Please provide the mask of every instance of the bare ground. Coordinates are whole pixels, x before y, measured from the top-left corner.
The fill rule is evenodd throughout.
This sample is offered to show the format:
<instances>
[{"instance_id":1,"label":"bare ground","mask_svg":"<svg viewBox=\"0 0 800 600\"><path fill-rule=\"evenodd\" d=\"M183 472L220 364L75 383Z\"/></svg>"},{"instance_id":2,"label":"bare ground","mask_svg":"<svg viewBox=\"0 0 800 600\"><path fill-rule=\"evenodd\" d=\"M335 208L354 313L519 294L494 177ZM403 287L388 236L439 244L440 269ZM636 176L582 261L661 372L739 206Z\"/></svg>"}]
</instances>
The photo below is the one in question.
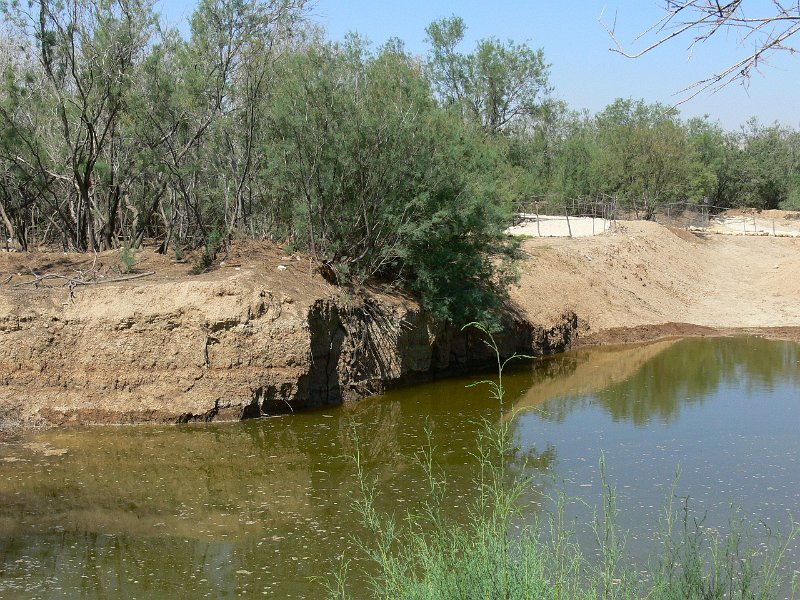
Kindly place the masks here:
<instances>
[{"instance_id":1,"label":"bare ground","mask_svg":"<svg viewBox=\"0 0 800 600\"><path fill-rule=\"evenodd\" d=\"M531 319L547 320L567 308L574 310L585 325L581 343L634 342L672 335L706 335L716 333L747 333L800 340L800 279L796 275L800 269L800 238L726 236L695 233L665 227L651 222L620 222L615 232L595 237L534 239L525 241L524 248L529 258L523 265L520 286L511 293Z\"/></svg>"},{"instance_id":2,"label":"bare ground","mask_svg":"<svg viewBox=\"0 0 800 600\"><path fill-rule=\"evenodd\" d=\"M235 420L339 403L378 393L390 386L425 380L437 375L468 371L486 363L491 356L476 332L434 323L413 299L379 289L355 290L332 286L304 259L270 244L240 243L213 271L199 275L188 274L193 261L177 262L148 250L139 253L134 280L119 269L120 252L85 255L50 253L0 255L0 430L32 425ZM568 346L575 328L574 316L560 316L546 328L534 326L510 310L507 328L500 341L503 352L556 352Z\"/></svg>"}]
</instances>

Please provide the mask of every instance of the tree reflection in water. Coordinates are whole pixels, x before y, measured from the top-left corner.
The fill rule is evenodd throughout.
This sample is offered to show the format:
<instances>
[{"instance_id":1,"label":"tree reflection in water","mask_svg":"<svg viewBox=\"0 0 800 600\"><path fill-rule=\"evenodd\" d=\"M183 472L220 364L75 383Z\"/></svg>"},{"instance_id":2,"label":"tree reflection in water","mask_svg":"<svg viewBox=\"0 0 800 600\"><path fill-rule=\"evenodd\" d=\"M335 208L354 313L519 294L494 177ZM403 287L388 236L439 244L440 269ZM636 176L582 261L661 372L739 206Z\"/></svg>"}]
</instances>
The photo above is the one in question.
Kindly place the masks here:
<instances>
[{"instance_id":1,"label":"tree reflection in water","mask_svg":"<svg viewBox=\"0 0 800 600\"><path fill-rule=\"evenodd\" d=\"M640 346L629 346L610 349L593 348L546 359L543 366L533 372L533 385L521 394L516 404L518 410L540 406L544 418L562 423L569 414L599 402L615 420L626 420L642 426L654 418L666 424L677 420L682 406L702 403L723 386L772 389L779 383L797 385L800 380L800 348L796 343L774 341L750 337L668 340ZM560 373L558 377L550 377L552 372Z\"/></svg>"}]
</instances>

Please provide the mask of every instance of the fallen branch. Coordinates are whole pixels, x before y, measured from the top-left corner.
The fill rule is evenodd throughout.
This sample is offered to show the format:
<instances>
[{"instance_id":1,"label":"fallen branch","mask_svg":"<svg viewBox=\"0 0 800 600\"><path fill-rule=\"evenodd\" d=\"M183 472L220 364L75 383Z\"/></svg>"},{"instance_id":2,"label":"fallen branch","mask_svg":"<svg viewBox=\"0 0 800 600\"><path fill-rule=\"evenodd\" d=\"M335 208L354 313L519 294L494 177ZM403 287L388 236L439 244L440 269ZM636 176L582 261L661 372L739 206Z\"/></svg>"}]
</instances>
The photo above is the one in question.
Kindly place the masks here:
<instances>
[{"instance_id":1,"label":"fallen branch","mask_svg":"<svg viewBox=\"0 0 800 600\"><path fill-rule=\"evenodd\" d=\"M100 281L96 280L90 281L82 281L78 280L77 283L79 285L97 285L107 283L119 282L124 281L131 280L153 275L156 273L152 271L143 273L135 274L119 277L112 279L105 279Z\"/></svg>"},{"instance_id":2,"label":"fallen branch","mask_svg":"<svg viewBox=\"0 0 800 600\"><path fill-rule=\"evenodd\" d=\"M0 284L4 284L3 285L8 283L12 280L13 276L13 274L11 275L9 275L4 281L0 282Z\"/></svg>"},{"instance_id":3,"label":"fallen branch","mask_svg":"<svg viewBox=\"0 0 800 600\"><path fill-rule=\"evenodd\" d=\"M35 278L33 280L15 284L13 287L19 287L27 285L38 285L40 282L51 279L61 279L66 281L68 285L74 286L81 285L87 286L118 282L141 278L155 274L155 272L147 272L124 276L111 279L95 280L86 280L68 276L50 273L40 275L34 274Z\"/></svg>"}]
</instances>

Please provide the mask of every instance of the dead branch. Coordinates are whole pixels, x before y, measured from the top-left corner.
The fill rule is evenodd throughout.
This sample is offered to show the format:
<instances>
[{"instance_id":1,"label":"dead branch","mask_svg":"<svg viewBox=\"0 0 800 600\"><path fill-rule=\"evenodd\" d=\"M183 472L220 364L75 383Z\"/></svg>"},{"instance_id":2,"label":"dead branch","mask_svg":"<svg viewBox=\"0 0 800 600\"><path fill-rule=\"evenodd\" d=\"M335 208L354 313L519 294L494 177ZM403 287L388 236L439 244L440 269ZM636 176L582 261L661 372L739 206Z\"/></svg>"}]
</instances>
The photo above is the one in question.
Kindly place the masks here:
<instances>
[{"instance_id":1,"label":"dead branch","mask_svg":"<svg viewBox=\"0 0 800 600\"><path fill-rule=\"evenodd\" d=\"M64 280L66 285L75 286L81 286L96 285L126 281L154 275L154 271L129 275L115 278L99 280L87 280L69 276L51 273L39 275L34 273L34 279L30 281L21 282L14 285L13 287L21 287L27 285L37 285L43 281L54 279Z\"/></svg>"},{"instance_id":2,"label":"dead branch","mask_svg":"<svg viewBox=\"0 0 800 600\"><path fill-rule=\"evenodd\" d=\"M655 36L654 40L643 49L635 52L628 51L616 35L616 22L606 25L601 14L599 20L615 44L610 50L627 58L639 58L678 37L692 36L688 48L690 57L697 45L709 40L720 31L734 31L738 33L740 46L749 48L743 56L715 74L688 85L677 94L685 96L676 104L682 104L704 92L715 93L732 83L739 82L746 85L751 75L772 55L777 52L797 53L798 49L788 43L800 30L800 3L774 0L770 3L771 12L750 16L744 12L744 0L736 0L723 4L715 0L667 0L664 7L664 16L638 36L637 40Z\"/></svg>"}]
</instances>

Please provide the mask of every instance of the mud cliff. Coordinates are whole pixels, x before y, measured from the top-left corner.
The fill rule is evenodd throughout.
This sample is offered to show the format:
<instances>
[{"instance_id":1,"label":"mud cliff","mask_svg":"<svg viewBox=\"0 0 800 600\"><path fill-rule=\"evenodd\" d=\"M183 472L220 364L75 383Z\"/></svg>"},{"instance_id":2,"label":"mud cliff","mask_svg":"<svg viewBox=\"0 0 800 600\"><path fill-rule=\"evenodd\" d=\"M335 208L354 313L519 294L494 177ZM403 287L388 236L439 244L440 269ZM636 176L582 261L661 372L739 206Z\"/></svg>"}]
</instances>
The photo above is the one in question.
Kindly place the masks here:
<instances>
[{"instance_id":1,"label":"mud cliff","mask_svg":"<svg viewBox=\"0 0 800 600\"><path fill-rule=\"evenodd\" d=\"M374 292L351 294L332 286L310 270L308 263L288 256L278 250L250 247L245 255L236 256L214 272L190 278L185 268L155 254L141 254L139 270L152 270L154 275L134 280L65 288L62 280L44 281L33 287L26 272L74 272L88 257L68 256L23 270L18 263L31 257L3 257L5 269L13 278L0 288L0 420L6 423L33 424L180 422L199 420L234 420L350 401L380 392L390 387L475 368L492 359L477 333L434 324L413 300ZM504 352L548 353L566 348L578 324L574 316L567 315L546 326L535 326L520 315L510 315L500 342ZM100 257L110 266L115 256Z\"/></svg>"}]
</instances>

